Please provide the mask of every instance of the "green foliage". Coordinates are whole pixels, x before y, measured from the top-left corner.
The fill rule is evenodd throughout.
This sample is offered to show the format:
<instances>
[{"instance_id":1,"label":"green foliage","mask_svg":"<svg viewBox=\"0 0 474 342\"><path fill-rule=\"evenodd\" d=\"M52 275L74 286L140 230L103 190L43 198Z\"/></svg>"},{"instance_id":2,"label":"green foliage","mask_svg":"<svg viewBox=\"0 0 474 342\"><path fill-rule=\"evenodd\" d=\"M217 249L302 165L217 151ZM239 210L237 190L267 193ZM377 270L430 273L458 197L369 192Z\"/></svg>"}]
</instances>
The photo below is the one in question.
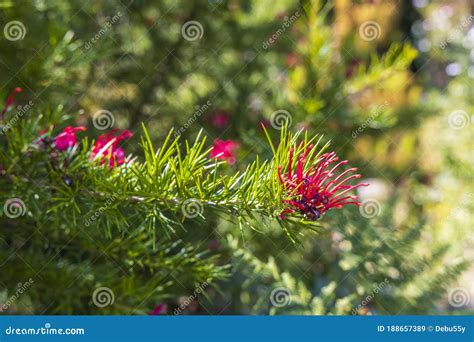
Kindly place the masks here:
<instances>
[{"instance_id":1,"label":"green foliage","mask_svg":"<svg viewBox=\"0 0 474 342\"><path fill-rule=\"evenodd\" d=\"M326 229L312 241L302 244L307 247L311 246L307 258L317 262L308 264L298 262L292 267L294 274L283 271L276 265L284 264L277 255L277 260L267 254L268 261L262 261L255 255L259 252L241 248L234 238L228 237L228 248L233 251L232 263L236 268L232 280L240 284L238 292L234 294L234 298L239 298L238 303L234 302L240 311L253 314L317 315L392 314L411 314L430 313L447 289L447 282L441 280L455 276L465 270L470 263L461 259L451 260L449 265L444 265L450 245L444 244L420 254L419 250L425 250L425 243L419 238L427 231L427 227L422 223L412 226L404 224L394 227L388 211L371 223L350 211L343 215L338 215L324 225ZM312 271L316 280L307 281L308 272L317 265Z\"/></svg>"},{"instance_id":2,"label":"green foliage","mask_svg":"<svg viewBox=\"0 0 474 342\"><path fill-rule=\"evenodd\" d=\"M395 43L388 50L383 57L379 57L375 54L372 55L369 67L366 67L362 65L357 68L354 79L351 79L346 86L348 94L352 96L358 92L361 92L365 89L379 85L381 83L397 73L406 71L417 55L416 49L408 45L403 46Z\"/></svg>"}]
</instances>

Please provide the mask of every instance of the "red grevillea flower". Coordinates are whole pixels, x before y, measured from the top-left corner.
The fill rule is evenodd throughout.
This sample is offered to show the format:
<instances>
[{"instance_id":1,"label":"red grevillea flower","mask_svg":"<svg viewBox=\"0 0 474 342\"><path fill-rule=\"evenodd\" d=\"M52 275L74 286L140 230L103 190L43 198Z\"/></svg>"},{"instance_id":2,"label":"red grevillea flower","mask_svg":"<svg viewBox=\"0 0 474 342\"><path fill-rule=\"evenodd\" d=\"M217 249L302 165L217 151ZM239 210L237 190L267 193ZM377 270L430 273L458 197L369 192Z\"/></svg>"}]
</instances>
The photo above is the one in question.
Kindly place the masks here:
<instances>
[{"instance_id":1,"label":"red grevillea flower","mask_svg":"<svg viewBox=\"0 0 474 342\"><path fill-rule=\"evenodd\" d=\"M57 136L55 137L54 142L54 146L57 150L62 151L67 149L76 145L77 140L76 136L76 132L81 131L86 131L86 128L82 126L76 127L68 126Z\"/></svg>"},{"instance_id":2,"label":"red grevillea flower","mask_svg":"<svg viewBox=\"0 0 474 342\"><path fill-rule=\"evenodd\" d=\"M346 70L345 75L347 79L351 78L353 75L357 70L357 69L361 63L361 61L357 59L352 59L349 63Z\"/></svg>"},{"instance_id":3,"label":"red grevillea flower","mask_svg":"<svg viewBox=\"0 0 474 342\"><path fill-rule=\"evenodd\" d=\"M230 121L230 115L228 112L224 111L220 111L215 113L211 116L210 121L213 126L217 128L222 128L227 127Z\"/></svg>"},{"instance_id":4,"label":"red grevillea flower","mask_svg":"<svg viewBox=\"0 0 474 342\"><path fill-rule=\"evenodd\" d=\"M266 119L262 119L259 121L258 128L262 131L260 132L265 132L265 129L271 126L271 124L270 120Z\"/></svg>"},{"instance_id":5,"label":"red grevillea flower","mask_svg":"<svg viewBox=\"0 0 474 342\"><path fill-rule=\"evenodd\" d=\"M298 55L293 53L291 53L287 55L286 59L286 63L289 67L293 67L298 61Z\"/></svg>"},{"instance_id":6,"label":"red grevillea flower","mask_svg":"<svg viewBox=\"0 0 474 342\"><path fill-rule=\"evenodd\" d=\"M235 164L236 160L236 154L239 144L232 140L226 140L216 139L209 155L216 158L225 160L231 165Z\"/></svg>"},{"instance_id":7,"label":"red grevillea flower","mask_svg":"<svg viewBox=\"0 0 474 342\"><path fill-rule=\"evenodd\" d=\"M293 160L294 148L290 150L288 173L282 175L280 166L278 172L280 182L289 198L282 201L289 206L282 212L281 216L284 220L285 214L299 211L302 214L307 218L314 221L321 217L325 212L333 208L341 208L346 205L350 204L361 205L357 200L358 197L353 195L347 195L347 193L359 187L369 185L361 183L354 185L347 184L353 179L362 177L358 174L353 174L357 169L353 167L340 172L336 170L349 162L345 160L336 163L339 159L334 152L326 153L320 156L316 164L308 167L306 157L313 147L311 144L306 151L301 155L297 157L296 165L293 165Z\"/></svg>"},{"instance_id":8,"label":"red grevillea flower","mask_svg":"<svg viewBox=\"0 0 474 342\"><path fill-rule=\"evenodd\" d=\"M154 308L150 314L151 315L157 315L166 314L168 309L168 308L167 304L163 303L162 303L160 304L159 304Z\"/></svg>"},{"instance_id":9,"label":"red grevillea flower","mask_svg":"<svg viewBox=\"0 0 474 342\"><path fill-rule=\"evenodd\" d=\"M13 103L14 100L14 96L18 93L22 91L22 88L18 87L16 87L11 93L8 97L6 101L5 105L0 114L0 118L4 117L3 116Z\"/></svg>"},{"instance_id":10,"label":"red grevillea flower","mask_svg":"<svg viewBox=\"0 0 474 342\"><path fill-rule=\"evenodd\" d=\"M111 132L101 135L95 143L92 149L91 158L102 157L102 164L108 160L110 169L116 165L120 165L124 163L125 159L125 151L117 145L123 140L128 139L133 136L132 132L125 130L118 135L114 135L118 130L114 128Z\"/></svg>"}]
</instances>

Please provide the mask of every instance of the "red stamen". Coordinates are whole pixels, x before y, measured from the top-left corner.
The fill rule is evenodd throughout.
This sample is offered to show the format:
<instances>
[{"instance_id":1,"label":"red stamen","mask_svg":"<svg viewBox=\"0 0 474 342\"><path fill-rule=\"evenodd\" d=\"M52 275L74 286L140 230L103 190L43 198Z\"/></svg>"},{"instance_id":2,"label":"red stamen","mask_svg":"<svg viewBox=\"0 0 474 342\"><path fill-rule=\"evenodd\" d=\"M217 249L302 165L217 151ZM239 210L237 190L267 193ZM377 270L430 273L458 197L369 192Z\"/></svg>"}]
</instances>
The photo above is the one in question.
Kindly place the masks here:
<instances>
[{"instance_id":1,"label":"red stamen","mask_svg":"<svg viewBox=\"0 0 474 342\"><path fill-rule=\"evenodd\" d=\"M1 112L0 117L4 117L3 116L10 107L12 104L14 100L14 96L18 93L22 91L22 88L18 87L16 87L10 94L7 98L5 105Z\"/></svg>"},{"instance_id":2,"label":"red stamen","mask_svg":"<svg viewBox=\"0 0 474 342\"><path fill-rule=\"evenodd\" d=\"M362 184L356 184L358 185L351 186L345 190L339 193L335 196L332 198L337 198L345 193L346 193L359 187L363 186L367 186L370 184L364 184L360 183Z\"/></svg>"},{"instance_id":3,"label":"red stamen","mask_svg":"<svg viewBox=\"0 0 474 342\"><path fill-rule=\"evenodd\" d=\"M351 204L360 205L355 195L342 196L359 187L369 185L365 184L350 185L348 182L353 179L360 178L359 174L349 174L358 170L355 168L351 168L344 170L336 176L334 174L337 169L347 164L347 160L340 161L330 168L330 165L340 160L334 152L326 153L322 154L317 160L314 165L308 165L307 157L315 146L309 145L296 159L295 165L293 164L294 148L290 148L289 153L289 160L288 171L286 175L281 174L282 167L278 167L278 179L286 193L287 198L282 201L287 206L282 212L282 216L289 213L300 212L307 218L312 220L316 220L327 211L333 208L342 208L343 206Z\"/></svg>"},{"instance_id":4,"label":"red stamen","mask_svg":"<svg viewBox=\"0 0 474 342\"><path fill-rule=\"evenodd\" d=\"M354 174L356 175L352 175L346 178L333 187L331 190L328 191L331 193L333 193L339 189L342 185L343 184L352 179L356 178L360 178L362 176L358 174Z\"/></svg>"}]
</instances>

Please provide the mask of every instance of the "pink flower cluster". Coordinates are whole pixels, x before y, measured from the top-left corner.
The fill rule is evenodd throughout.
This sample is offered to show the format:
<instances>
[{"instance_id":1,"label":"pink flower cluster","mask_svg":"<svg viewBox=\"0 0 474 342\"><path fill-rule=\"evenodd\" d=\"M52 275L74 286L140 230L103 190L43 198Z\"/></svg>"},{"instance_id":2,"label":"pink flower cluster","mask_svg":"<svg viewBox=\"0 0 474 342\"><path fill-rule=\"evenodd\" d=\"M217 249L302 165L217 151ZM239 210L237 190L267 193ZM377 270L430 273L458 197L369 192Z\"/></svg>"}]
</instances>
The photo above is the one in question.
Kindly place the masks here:
<instances>
[{"instance_id":1,"label":"pink flower cluster","mask_svg":"<svg viewBox=\"0 0 474 342\"><path fill-rule=\"evenodd\" d=\"M92 148L91 155L91 159L102 159L101 164L108 163L110 168L123 164L125 160L125 152L123 148L118 145L122 141L130 138L134 135L128 129L121 132L115 129L110 132L103 134L99 137ZM210 153L210 157L227 161L230 165L234 165L236 161L236 155L239 148L239 144L232 140L226 140L216 139ZM54 148L59 151L64 151L75 146L77 143L76 133L86 131L86 127L82 126L73 127L68 125L61 133L54 138Z\"/></svg>"},{"instance_id":2,"label":"pink flower cluster","mask_svg":"<svg viewBox=\"0 0 474 342\"><path fill-rule=\"evenodd\" d=\"M118 130L114 128L111 132L101 135L93 146L91 158L102 158L102 164L108 162L110 168L123 164L125 160L125 152L123 148L119 146L119 143L124 140L131 138L133 135L131 131L125 130L118 134Z\"/></svg>"},{"instance_id":3,"label":"pink flower cluster","mask_svg":"<svg viewBox=\"0 0 474 342\"><path fill-rule=\"evenodd\" d=\"M214 143L210 153L210 157L221 159L227 161L231 165L235 164L236 160L236 154L239 147L238 143L232 140L227 140L215 139Z\"/></svg>"},{"instance_id":4,"label":"pink flower cluster","mask_svg":"<svg viewBox=\"0 0 474 342\"><path fill-rule=\"evenodd\" d=\"M77 127L67 126L60 134L55 137L54 142L54 146L57 150L62 151L66 150L76 145L77 141L76 134L76 132L82 131L86 131L86 127L80 126Z\"/></svg>"},{"instance_id":5,"label":"pink flower cluster","mask_svg":"<svg viewBox=\"0 0 474 342\"><path fill-rule=\"evenodd\" d=\"M211 117L210 118L211 124L216 128L221 129L219 128L224 128L228 126L230 122L230 113L226 111L219 111L214 113L213 113Z\"/></svg>"},{"instance_id":6,"label":"pink flower cluster","mask_svg":"<svg viewBox=\"0 0 474 342\"><path fill-rule=\"evenodd\" d=\"M117 129L115 129L110 132L103 134L99 137L93 146L91 152L91 159L100 159L102 164L108 163L110 169L123 164L125 160L125 152L123 148L119 146L120 142L133 136L132 132L125 130L119 133ZM77 140L76 133L88 130L83 126L74 127L68 126L63 129L61 133L54 138L53 147L59 151L64 151L73 147L77 144Z\"/></svg>"}]
</instances>

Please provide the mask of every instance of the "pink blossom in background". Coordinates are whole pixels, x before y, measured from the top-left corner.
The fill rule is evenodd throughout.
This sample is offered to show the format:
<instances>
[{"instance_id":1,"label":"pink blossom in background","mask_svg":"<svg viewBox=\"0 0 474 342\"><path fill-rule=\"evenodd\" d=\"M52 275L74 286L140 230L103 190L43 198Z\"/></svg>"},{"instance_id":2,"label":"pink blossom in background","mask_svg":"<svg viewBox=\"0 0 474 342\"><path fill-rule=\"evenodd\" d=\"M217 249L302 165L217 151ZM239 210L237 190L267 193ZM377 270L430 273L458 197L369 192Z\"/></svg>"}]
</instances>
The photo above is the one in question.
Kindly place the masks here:
<instances>
[{"instance_id":1,"label":"pink blossom in background","mask_svg":"<svg viewBox=\"0 0 474 342\"><path fill-rule=\"evenodd\" d=\"M2 117L13 103L14 99L14 96L18 93L22 91L22 88L18 87L16 87L10 94L7 99L5 103L5 105L0 114L0 118Z\"/></svg>"},{"instance_id":2,"label":"pink blossom in background","mask_svg":"<svg viewBox=\"0 0 474 342\"><path fill-rule=\"evenodd\" d=\"M218 250L220 247L220 242L218 240L212 239L214 240L210 240L208 244L209 249L214 250Z\"/></svg>"},{"instance_id":3,"label":"pink blossom in background","mask_svg":"<svg viewBox=\"0 0 474 342\"><path fill-rule=\"evenodd\" d=\"M223 128L229 125L230 121L230 115L228 112L224 111L213 113L210 119L212 125L217 128Z\"/></svg>"},{"instance_id":4,"label":"pink blossom in background","mask_svg":"<svg viewBox=\"0 0 474 342\"><path fill-rule=\"evenodd\" d=\"M63 151L76 145L77 140L76 136L76 132L82 131L86 131L86 127L80 126L77 127L67 126L60 134L55 137L54 142L54 146L57 150L62 151Z\"/></svg>"},{"instance_id":5,"label":"pink blossom in background","mask_svg":"<svg viewBox=\"0 0 474 342\"><path fill-rule=\"evenodd\" d=\"M353 75L357 70L360 64L361 66L361 61L357 59L352 59L349 63L346 70L345 74L346 78L351 78Z\"/></svg>"},{"instance_id":6,"label":"pink blossom in background","mask_svg":"<svg viewBox=\"0 0 474 342\"><path fill-rule=\"evenodd\" d=\"M163 303L162 303L160 304L159 304L154 308L150 314L151 315L157 315L166 314L168 310L168 308L167 304Z\"/></svg>"},{"instance_id":7,"label":"pink blossom in background","mask_svg":"<svg viewBox=\"0 0 474 342\"><path fill-rule=\"evenodd\" d=\"M264 132L264 128L265 129L271 126L271 124L270 120L266 119L261 119L258 124L258 129L262 132Z\"/></svg>"},{"instance_id":8,"label":"pink blossom in background","mask_svg":"<svg viewBox=\"0 0 474 342\"><path fill-rule=\"evenodd\" d=\"M110 132L101 135L95 143L92 149L92 158L98 156L102 156L102 163L104 163L108 160L110 168L123 164L125 160L125 152L123 148L117 145L123 140L131 138L133 135L131 131L125 130L120 133L121 134L115 135L115 133L119 130L115 129Z\"/></svg>"},{"instance_id":9,"label":"pink blossom in background","mask_svg":"<svg viewBox=\"0 0 474 342\"><path fill-rule=\"evenodd\" d=\"M299 130L303 129L304 130L308 130L312 127L311 126L308 122L300 122L296 124L296 128Z\"/></svg>"},{"instance_id":10,"label":"pink blossom in background","mask_svg":"<svg viewBox=\"0 0 474 342\"><path fill-rule=\"evenodd\" d=\"M286 59L286 63L289 67L293 67L298 61L298 55L294 53L291 53L287 55Z\"/></svg>"},{"instance_id":11,"label":"pink blossom in background","mask_svg":"<svg viewBox=\"0 0 474 342\"><path fill-rule=\"evenodd\" d=\"M235 164L236 160L236 153L239 147L238 143L232 140L226 140L216 139L210 153L210 156L219 159L225 160L231 165Z\"/></svg>"}]
</instances>

